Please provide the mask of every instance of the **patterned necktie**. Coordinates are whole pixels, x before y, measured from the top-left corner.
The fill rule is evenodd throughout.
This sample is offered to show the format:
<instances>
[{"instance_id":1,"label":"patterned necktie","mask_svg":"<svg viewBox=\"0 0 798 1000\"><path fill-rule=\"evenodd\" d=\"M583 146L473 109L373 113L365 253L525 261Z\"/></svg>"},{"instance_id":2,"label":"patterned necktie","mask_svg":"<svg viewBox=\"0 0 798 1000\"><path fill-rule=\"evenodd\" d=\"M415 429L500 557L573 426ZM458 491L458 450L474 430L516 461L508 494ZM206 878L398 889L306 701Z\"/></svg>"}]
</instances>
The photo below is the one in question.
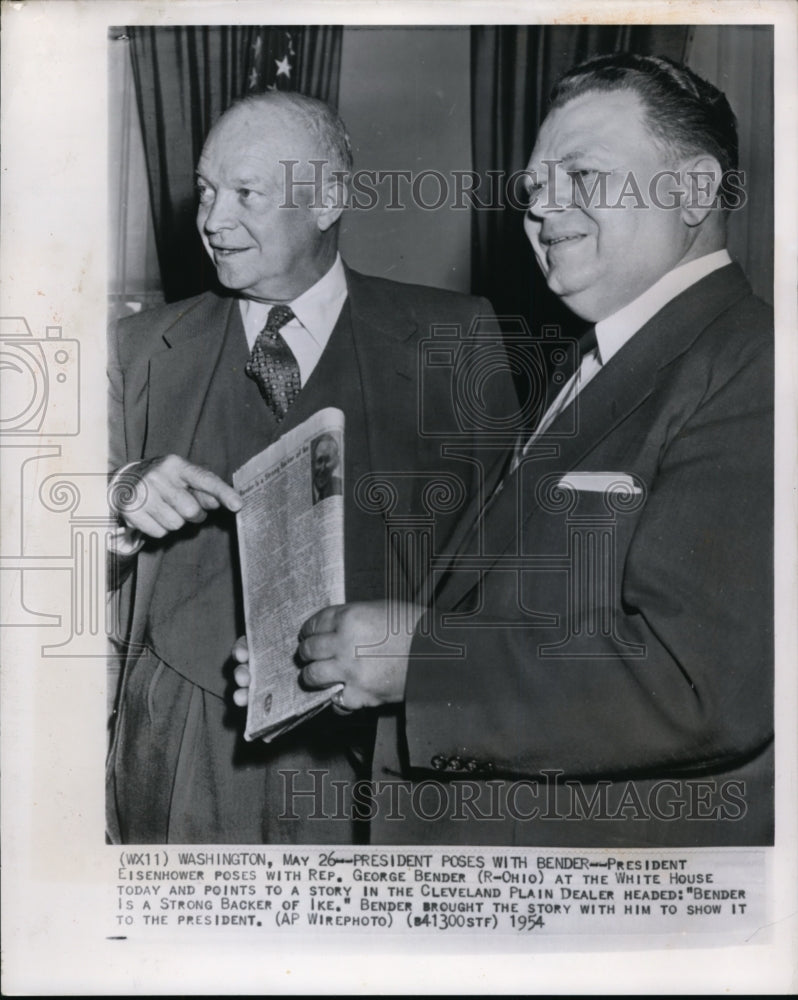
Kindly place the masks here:
<instances>
[{"instance_id":1,"label":"patterned necktie","mask_svg":"<svg viewBox=\"0 0 798 1000\"><path fill-rule=\"evenodd\" d=\"M295 316L290 307L283 305L275 305L270 309L265 326L255 341L250 358L245 367L246 375L255 381L266 403L273 412L278 423L282 420L301 390L300 371L296 359L279 331L286 324Z\"/></svg>"}]
</instances>

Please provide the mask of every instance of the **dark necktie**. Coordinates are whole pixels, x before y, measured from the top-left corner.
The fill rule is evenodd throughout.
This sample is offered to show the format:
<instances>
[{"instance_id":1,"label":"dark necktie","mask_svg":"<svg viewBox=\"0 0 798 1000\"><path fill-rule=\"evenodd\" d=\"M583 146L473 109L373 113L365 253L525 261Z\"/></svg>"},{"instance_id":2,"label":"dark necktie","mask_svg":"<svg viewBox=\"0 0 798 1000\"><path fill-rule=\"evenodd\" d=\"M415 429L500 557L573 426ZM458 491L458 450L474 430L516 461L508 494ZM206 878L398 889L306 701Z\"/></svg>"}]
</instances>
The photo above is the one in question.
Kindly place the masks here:
<instances>
[{"instance_id":1,"label":"dark necktie","mask_svg":"<svg viewBox=\"0 0 798 1000\"><path fill-rule=\"evenodd\" d=\"M266 403L273 412L278 423L282 420L301 390L300 370L296 360L279 330L295 316L290 307L283 305L275 305L270 309L265 326L255 341L250 358L245 367L246 375L255 381Z\"/></svg>"},{"instance_id":2,"label":"dark necktie","mask_svg":"<svg viewBox=\"0 0 798 1000\"><path fill-rule=\"evenodd\" d=\"M538 414L538 423L542 420L546 411L569 381L578 371L585 356L598 348L595 326L591 325L576 340L573 368L564 362L555 366L548 365L546 373L547 381L545 397L543 401L543 406ZM564 359L568 357L566 352L561 349L556 352Z\"/></svg>"}]
</instances>

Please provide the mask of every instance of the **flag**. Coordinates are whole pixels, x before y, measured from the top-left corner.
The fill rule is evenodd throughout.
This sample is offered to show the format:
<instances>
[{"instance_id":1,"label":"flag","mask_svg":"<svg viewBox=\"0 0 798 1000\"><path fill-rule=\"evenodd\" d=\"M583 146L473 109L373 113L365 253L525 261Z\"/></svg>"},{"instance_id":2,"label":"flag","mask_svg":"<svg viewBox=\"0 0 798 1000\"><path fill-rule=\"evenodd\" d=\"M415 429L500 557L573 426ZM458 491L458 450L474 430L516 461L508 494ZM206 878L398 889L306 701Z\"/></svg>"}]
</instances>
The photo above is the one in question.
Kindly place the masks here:
<instances>
[{"instance_id":1,"label":"flag","mask_svg":"<svg viewBox=\"0 0 798 1000\"><path fill-rule=\"evenodd\" d=\"M259 93L270 90L291 90L295 88L298 75L298 59L299 29L295 28L274 27L256 29L250 48L249 66L245 90L246 94Z\"/></svg>"}]
</instances>

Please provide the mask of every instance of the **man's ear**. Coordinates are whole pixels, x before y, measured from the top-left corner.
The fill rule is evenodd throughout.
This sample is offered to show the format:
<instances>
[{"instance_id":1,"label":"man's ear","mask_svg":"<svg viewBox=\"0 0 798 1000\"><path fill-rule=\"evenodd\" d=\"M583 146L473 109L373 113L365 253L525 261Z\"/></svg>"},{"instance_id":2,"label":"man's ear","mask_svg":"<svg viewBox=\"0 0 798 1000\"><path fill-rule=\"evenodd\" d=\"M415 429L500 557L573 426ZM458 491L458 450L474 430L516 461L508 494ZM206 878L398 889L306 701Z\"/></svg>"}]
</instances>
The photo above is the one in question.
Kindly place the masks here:
<instances>
[{"instance_id":1,"label":"man's ear","mask_svg":"<svg viewBox=\"0 0 798 1000\"><path fill-rule=\"evenodd\" d=\"M341 176L334 176L324 182L322 193L322 205L316 209L317 226L321 232L326 232L337 222L347 205L348 191L345 178Z\"/></svg>"},{"instance_id":2,"label":"man's ear","mask_svg":"<svg viewBox=\"0 0 798 1000\"><path fill-rule=\"evenodd\" d=\"M681 204L681 217L688 226L693 227L700 225L712 211L719 207L718 195L723 172L719 162L715 157L708 154L701 154L682 161L681 169L685 194Z\"/></svg>"}]
</instances>

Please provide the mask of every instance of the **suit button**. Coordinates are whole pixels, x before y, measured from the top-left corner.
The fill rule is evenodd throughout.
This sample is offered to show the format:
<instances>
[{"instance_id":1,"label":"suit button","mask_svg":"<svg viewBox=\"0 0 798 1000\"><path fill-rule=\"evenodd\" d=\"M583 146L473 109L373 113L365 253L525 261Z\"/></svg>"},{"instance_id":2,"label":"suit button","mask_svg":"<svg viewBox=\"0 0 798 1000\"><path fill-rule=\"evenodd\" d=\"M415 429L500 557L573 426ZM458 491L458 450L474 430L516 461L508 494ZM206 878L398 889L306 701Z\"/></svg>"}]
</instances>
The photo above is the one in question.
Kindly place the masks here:
<instances>
[{"instance_id":1,"label":"suit button","mask_svg":"<svg viewBox=\"0 0 798 1000\"><path fill-rule=\"evenodd\" d=\"M447 767L448 759L443 755L437 755L431 759L431 763L434 768L438 770L442 770Z\"/></svg>"},{"instance_id":2,"label":"suit button","mask_svg":"<svg viewBox=\"0 0 798 1000\"><path fill-rule=\"evenodd\" d=\"M463 765L462 759L457 756L454 756L449 759L446 766L446 770L456 771L461 770Z\"/></svg>"}]
</instances>

